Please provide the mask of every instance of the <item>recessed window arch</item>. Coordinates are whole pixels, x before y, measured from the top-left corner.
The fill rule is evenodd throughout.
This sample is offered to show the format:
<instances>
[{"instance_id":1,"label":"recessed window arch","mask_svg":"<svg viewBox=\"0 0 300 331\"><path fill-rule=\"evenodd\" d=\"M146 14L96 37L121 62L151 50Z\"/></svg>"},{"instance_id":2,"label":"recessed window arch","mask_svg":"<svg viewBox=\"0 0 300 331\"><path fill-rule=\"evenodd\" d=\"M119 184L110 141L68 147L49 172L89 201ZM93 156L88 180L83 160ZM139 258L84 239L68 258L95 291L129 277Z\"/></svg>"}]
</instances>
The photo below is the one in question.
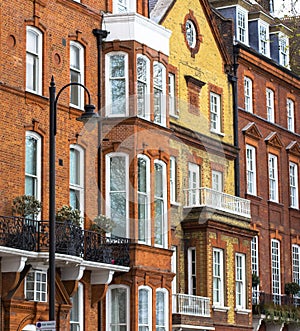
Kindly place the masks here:
<instances>
[{"instance_id":1,"label":"recessed window arch","mask_svg":"<svg viewBox=\"0 0 300 331\"><path fill-rule=\"evenodd\" d=\"M79 43L74 41L70 41L70 81L77 83L84 84L84 47ZM74 85L70 87L70 102L71 106L78 108L83 109L84 101L84 89L78 85Z\"/></svg>"},{"instance_id":2,"label":"recessed window arch","mask_svg":"<svg viewBox=\"0 0 300 331\"><path fill-rule=\"evenodd\" d=\"M168 218L167 213L167 192L166 169L166 165L163 161L155 160L154 163L154 237L154 241L156 246L167 248L168 242L168 233L167 222Z\"/></svg>"},{"instance_id":3,"label":"recessed window arch","mask_svg":"<svg viewBox=\"0 0 300 331\"><path fill-rule=\"evenodd\" d=\"M112 234L117 236L124 237L128 237L129 231L128 216L129 212L128 195L129 180L128 173L129 155L121 152L114 152L106 155L106 214L114 221L116 226L112 230Z\"/></svg>"},{"instance_id":4,"label":"recessed window arch","mask_svg":"<svg viewBox=\"0 0 300 331\"><path fill-rule=\"evenodd\" d=\"M138 241L142 243L151 244L151 230L150 213L151 209L150 204L150 161L148 157L144 155L138 155L138 187L137 191L138 195Z\"/></svg>"},{"instance_id":5,"label":"recessed window arch","mask_svg":"<svg viewBox=\"0 0 300 331\"><path fill-rule=\"evenodd\" d=\"M137 54L137 92L136 90L137 97L137 115L148 120L150 119L150 97L149 99L150 93L150 61L145 55Z\"/></svg>"},{"instance_id":6,"label":"recessed window arch","mask_svg":"<svg viewBox=\"0 0 300 331\"><path fill-rule=\"evenodd\" d=\"M31 26L27 26L26 29L26 90L38 94L42 94L42 56L43 40L43 36L42 32L38 29Z\"/></svg>"},{"instance_id":7,"label":"recessed window arch","mask_svg":"<svg viewBox=\"0 0 300 331\"><path fill-rule=\"evenodd\" d=\"M129 287L125 285L113 285L109 286L106 298L106 317L107 325L106 330L111 331L119 330L126 331L130 331L130 294Z\"/></svg>"},{"instance_id":8,"label":"recessed window arch","mask_svg":"<svg viewBox=\"0 0 300 331\"><path fill-rule=\"evenodd\" d=\"M84 217L84 192L85 188L84 184L85 166L84 168L85 162L85 155L84 150L81 146L73 143L70 147L70 206L74 209L80 210L81 216Z\"/></svg>"},{"instance_id":9,"label":"recessed window arch","mask_svg":"<svg viewBox=\"0 0 300 331\"><path fill-rule=\"evenodd\" d=\"M139 330L152 330L152 289L148 286L140 286L138 290L138 326Z\"/></svg>"},{"instance_id":10,"label":"recessed window arch","mask_svg":"<svg viewBox=\"0 0 300 331\"><path fill-rule=\"evenodd\" d=\"M106 72L106 116L112 117L125 116L128 114L128 54L124 52L111 52L106 55L105 60L106 66L105 68Z\"/></svg>"},{"instance_id":11,"label":"recessed window arch","mask_svg":"<svg viewBox=\"0 0 300 331\"><path fill-rule=\"evenodd\" d=\"M41 200L41 155L42 139L40 135L32 131L26 131L26 135L25 158L25 194L27 195L34 196L37 200Z\"/></svg>"}]
</instances>

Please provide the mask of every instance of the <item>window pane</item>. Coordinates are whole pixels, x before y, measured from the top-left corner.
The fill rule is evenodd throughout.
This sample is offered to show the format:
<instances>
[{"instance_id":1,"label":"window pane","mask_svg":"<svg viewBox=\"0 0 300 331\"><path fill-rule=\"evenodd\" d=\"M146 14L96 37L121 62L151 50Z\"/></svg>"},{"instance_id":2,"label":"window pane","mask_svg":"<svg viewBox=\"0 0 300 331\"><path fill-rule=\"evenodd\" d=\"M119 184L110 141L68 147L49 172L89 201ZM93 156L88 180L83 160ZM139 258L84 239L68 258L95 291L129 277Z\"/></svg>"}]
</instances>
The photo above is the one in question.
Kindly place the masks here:
<instances>
[{"instance_id":1,"label":"window pane","mask_svg":"<svg viewBox=\"0 0 300 331\"><path fill-rule=\"evenodd\" d=\"M126 293L126 289L122 288L116 288L111 290L111 323L114 324L119 324L126 323L127 321L127 316L126 312L127 306ZM124 329L122 327L118 328L112 328L113 330L126 330L126 328L124 325Z\"/></svg>"},{"instance_id":2,"label":"window pane","mask_svg":"<svg viewBox=\"0 0 300 331\"><path fill-rule=\"evenodd\" d=\"M37 141L34 137L28 136L26 138L26 158L25 171L27 174L36 175L37 173Z\"/></svg>"}]
</instances>

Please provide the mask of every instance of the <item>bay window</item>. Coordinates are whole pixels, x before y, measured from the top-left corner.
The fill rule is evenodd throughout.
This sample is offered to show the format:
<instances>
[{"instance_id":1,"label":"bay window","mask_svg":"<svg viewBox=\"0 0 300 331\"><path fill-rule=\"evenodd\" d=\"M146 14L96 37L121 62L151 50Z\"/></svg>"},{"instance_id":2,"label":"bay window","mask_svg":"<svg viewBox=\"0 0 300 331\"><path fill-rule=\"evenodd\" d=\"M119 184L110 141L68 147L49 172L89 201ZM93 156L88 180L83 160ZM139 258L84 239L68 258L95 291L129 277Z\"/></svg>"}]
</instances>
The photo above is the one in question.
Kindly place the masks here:
<instances>
[{"instance_id":1,"label":"bay window","mask_svg":"<svg viewBox=\"0 0 300 331\"><path fill-rule=\"evenodd\" d=\"M150 85L149 81L150 75L150 62L148 58L142 55L138 55L137 58L137 108L138 116L146 119L150 119L150 101L149 97L150 93Z\"/></svg>"},{"instance_id":2,"label":"bay window","mask_svg":"<svg viewBox=\"0 0 300 331\"><path fill-rule=\"evenodd\" d=\"M165 68L162 64L158 62L154 62L153 69L153 86L154 92L153 90L154 102L154 122L161 125L166 125L166 106L165 102L166 80L166 72Z\"/></svg>"}]
</instances>

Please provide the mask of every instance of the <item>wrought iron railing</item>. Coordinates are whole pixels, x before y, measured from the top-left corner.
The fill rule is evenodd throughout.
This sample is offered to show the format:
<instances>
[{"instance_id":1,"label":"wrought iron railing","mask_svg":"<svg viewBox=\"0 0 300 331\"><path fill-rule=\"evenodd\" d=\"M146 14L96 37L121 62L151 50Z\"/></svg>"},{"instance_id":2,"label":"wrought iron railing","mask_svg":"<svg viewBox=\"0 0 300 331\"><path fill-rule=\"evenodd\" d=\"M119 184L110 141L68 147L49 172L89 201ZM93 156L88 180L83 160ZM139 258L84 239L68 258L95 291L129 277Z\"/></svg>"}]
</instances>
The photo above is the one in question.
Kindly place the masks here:
<instances>
[{"instance_id":1,"label":"wrought iron railing","mask_svg":"<svg viewBox=\"0 0 300 331\"><path fill-rule=\"evenodd\" d=\"M245 199L231 195L221 192L216 191L212 189L204 187L200 187L202 188L186 189L184 190L185 194L185 207L208 207L222 211L242 216L249 218L251 217L250 206L250 200Z\"/></svg>"},{"instance_id":2,"label":"wrought iron railing","mask_svg":"<svg viewBox=\"0 0 300 331\"><path fill-rule=\"evenodd\" d=\"M55 231L56 237L56 253L81 257L87 260L97 262L113 264L125 266L129 266L129 246L130 242L128 238L111 237L107 237L101 233L85 230L69 222L65 222L56 222L56 227ZM0 246L4 246L23 250L40 252L49 250L49 221L42 221L32 220L20 217L12 217L0 216Z\"/></svg>"},{"instance_id":3,"label":"wrought iron railing","mask_svg":"<svg viewBox=\"0 0 300 331\"><path fill-rule=\"evenodd\" d=\"M252 300L253 313L256 314L266 314L271 308L273 312L274 311L279 310L277 311L282 311L282 307L289 307L293 308L296 307L300 307L300 297L296 296L292 296L277 294L269 294L262 292L257 292L255 298L255 300Z\"/></svg>"},{"instance_id":4,"label":"wrought iron railing","mask_svg":"<svg viewBox=\"0 0 300 331\"><path fill-rule=\"evenodd\" d=\"M178 294L173 294L173 313L188 315L207 317L210 317L210 299L206 297L197 296L185 294L177 293Z\"/></svg>"}]
</instances>

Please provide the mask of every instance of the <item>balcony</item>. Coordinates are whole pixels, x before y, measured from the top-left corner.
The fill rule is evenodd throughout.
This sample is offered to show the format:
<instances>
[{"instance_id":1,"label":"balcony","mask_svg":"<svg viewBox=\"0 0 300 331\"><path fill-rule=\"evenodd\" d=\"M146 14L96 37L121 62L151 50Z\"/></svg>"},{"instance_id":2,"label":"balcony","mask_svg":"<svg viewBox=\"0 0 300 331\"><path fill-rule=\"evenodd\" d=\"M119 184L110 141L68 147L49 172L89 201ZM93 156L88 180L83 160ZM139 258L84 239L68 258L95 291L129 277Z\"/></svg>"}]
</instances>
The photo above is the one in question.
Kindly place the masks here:
<instances>
[{"instance_id":1,"label":"balcony","mask_svg":"<svg viewBox=\"0 0 300 331\"><path fill-rule=\"evenodd\" d=\"M251 219L250 203L250 200L249 200L234 196L221 192L216 191L210 188L202 187L200 188L186 189L184 190L185 198L185 208L200 207L207 207L216 210Z\"/></svg>"},{"instance_id":2,"label":"balcony","mask_svg":"<svg viewBox=\"0 0 300 331\"><path fill-rule=\"evenodd\" d=\"M297 324L300 320L300 297L294 297L285 295L273 294L267 294L263 292L257 292L255 296L252 297L252 306L253 314L263 316L263 319L274 322L278 321L290 323L297 322Z\"/></svg>"},{"instance_id":3,"label":"balcony","mask_svg":"<svg viewBox=\"0 0 300 331\"><path fill-rule=\"evenodd\" d=\"M101 263L124 267L128 267L130 262L129 255L129 239L116 237L106 237L97 232L84 230L68 222L61 223L56 222L56 253L74 258L78 257L77 261L83 260L97 263ZM0 256L9 254L9 249L27 251L29 256L34 256L33 254L29 254L29 252L42 253L48 253L49 249L49 221L41 221L31 220L20 217L10 217L0 216ZM12 251L10 254L16 253Z\"/></svg>"},{"instance_id":4,"label":"balcony","mask_svg":"<svg viewBox=\"0 0 300 331\"><path fill-rule=\"evenodd\" d=\"M178 294L173 294L173 313L176 314L192 315L195 316L210 317L210 299L206 297L196 296L184 294L180 294L176 293Z\"/></svg>"}]
</instances>

